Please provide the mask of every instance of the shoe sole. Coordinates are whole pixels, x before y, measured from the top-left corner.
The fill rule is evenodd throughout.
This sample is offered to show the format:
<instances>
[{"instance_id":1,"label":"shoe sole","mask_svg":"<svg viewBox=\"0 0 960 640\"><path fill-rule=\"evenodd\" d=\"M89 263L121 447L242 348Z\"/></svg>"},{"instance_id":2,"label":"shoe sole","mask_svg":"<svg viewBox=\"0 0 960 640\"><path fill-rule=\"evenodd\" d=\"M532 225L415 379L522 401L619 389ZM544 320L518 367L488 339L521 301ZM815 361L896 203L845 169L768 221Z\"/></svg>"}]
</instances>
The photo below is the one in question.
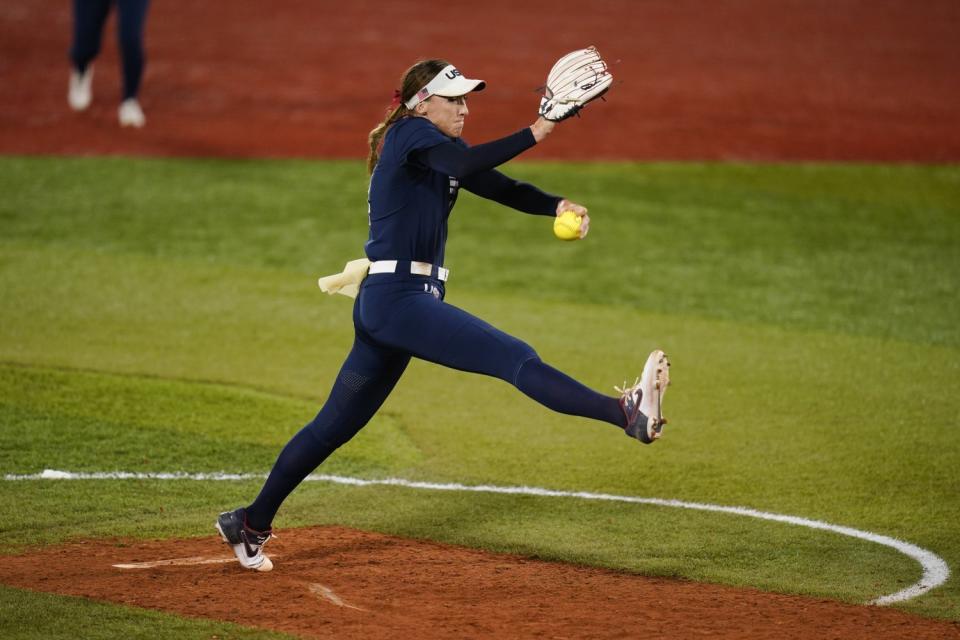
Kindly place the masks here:
<instances>
[{"instance_id":1,"label":"shoe sole","mask_svg":"<svg viewBox=\"0 0 960 640\"><path fill-rule=\"evenodd\" d=\"M656 368L654 374L654 389L656 393L656 416L648 416L647 434L651 442L661 437L663 427L667 422L662 413L662 399L667 387L670 383L669 372L670 362L665 353L659 350L655 350L651 353L645 366L644 373L648 373L649 368L653 363Z\"/></svg>"},{"instance_id":2,"label":"shoe sole","mask_svg":"<svg viewBox=\"0 0 960 640\"><path fill-rule=\"evenodd\" d=\"M82 112L86 110L90 105L92 101L79 99L69 98L68 103L72 111L78 112Z\"/></svg>"},{"instance_id":3,"label":"shoe sole","mask_svg":"<svg viewBox=\"0 0 960 640\"><path fill-rule=\"evenodd\" d=\"M146 119L141 107L134 97L122 102L118 109L118 119L120 127L140 128L145 127Z\"/></svg>"},{"instance_id":4,"label":"shoe sole","mask_svg":"<svg viewBox=\"0 0 960 640\"><path fill-rule=\"evenodd\" d=\"M263 572L267 572L272 570L273 564L269 557L261 552L262 562L256 566L252 566L245 563L241 554L246 552L242 550L243 545L235 545L231 543L221 528L219 521L216 521L215 527L223 540L233 551L239 563L243 568Z\"/></svg>"},{"instance_id":5,"label":"shoe sole","mask_svg":"<svg viewBox=\"0 0 960 640\"><path fill-rule=\"evenodd\" d=\"M130 128L139 129L145 127L145 119L129 117L118 116L118 122L120 127L125 128Z\"/></svg>"}]
</instances>

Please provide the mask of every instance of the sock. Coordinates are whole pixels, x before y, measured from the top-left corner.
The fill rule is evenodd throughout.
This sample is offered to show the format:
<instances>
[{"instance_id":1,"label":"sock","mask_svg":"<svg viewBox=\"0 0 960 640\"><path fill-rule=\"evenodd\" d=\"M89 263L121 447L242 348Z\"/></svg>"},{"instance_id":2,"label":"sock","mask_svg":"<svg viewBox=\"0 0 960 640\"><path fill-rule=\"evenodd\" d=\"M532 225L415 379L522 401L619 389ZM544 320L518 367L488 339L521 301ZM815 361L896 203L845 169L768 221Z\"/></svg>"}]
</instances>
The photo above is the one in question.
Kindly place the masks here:
<instances>
[{"instance_id":1,"label":"sock","mask_svg":"<svg viewBox=\"0 0 960 640\"><path fill-rule=\"evenodd\" d=\"M320 440L308 425L299 431L287 444L282 451L255 501L246 508L248 526L257 531L264 532L270 530L272 521L284 500L295 488L335 450L336 446L331 446Z\"/></svg>"},{"instance_id":2,"label":"sock","mask_svg":"<svg viewBox=\"0 0 960 640\"><path fill-rule=\"evenodd\" d=\"M538 358L533 358L522 365L518 373L516 385L519 390L541 404L557 412L599 420L624 428L626 419L618 399L600 394L594 391L560 371L548 365Z\"/></svg>"}]
</instances>

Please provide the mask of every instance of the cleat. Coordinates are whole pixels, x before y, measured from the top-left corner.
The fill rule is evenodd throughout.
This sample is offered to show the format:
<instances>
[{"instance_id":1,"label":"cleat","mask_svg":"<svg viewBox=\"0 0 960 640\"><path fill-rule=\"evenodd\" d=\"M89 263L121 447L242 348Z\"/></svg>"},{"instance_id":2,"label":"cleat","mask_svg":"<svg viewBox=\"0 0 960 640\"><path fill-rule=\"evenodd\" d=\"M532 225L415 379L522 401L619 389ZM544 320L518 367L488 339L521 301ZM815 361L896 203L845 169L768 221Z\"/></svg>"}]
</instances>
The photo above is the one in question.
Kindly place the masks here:
<instances>
[{"instance_id":1,"label":"cleat","mask_svg":"<svg viewBox=\"0 0 960 640\"><path fill-rule=\"evenodd\" d=\"M246 509L240 508L233 511L224 512L220 514L215 526L225 542L231 546L240 564L245 568L263 572L270 571L273 567L273 563L263 552L262 547L272 536L272 530L264 532L259 532L252 529L246 524Z\"/></svg>"},{"instance_id":2,"label":"cleat","mask_svg":"<svg viewBox=\"0 0 960 640\"><path fill-rule=\"evenodd\" d=\"M125 127L142 128L145 124L145 116L137 98L128 98L121 103L118 109L118 121L121 127Z\"/></svg>"},{"instance_id":3,"label":"cleat","mask_svg":"<svg viewBox=\"0 0 960 640\"><path fill-rule=\"evenodd\" d=\"M92 99L92 89L93 65L88 65L85 71L82 73L76 69L72 69L70 75L68 93L68 103L72 110L77 111L83 111L87 109L91 103Z\"/></svg>"},{"instance_id":4,"label":"cleat","mask_svg":"<svg viewBox=\"0 0 960 640\"><path fill-rule=\"evenodd\" d=\"M669 361L663 351L655 350L648 357L641 376L632 386L623 388L614 387L622 395L619 402L626 418L625 434L646 444L650 444L661 437L662 428L667 421L662 414L662 399L669 384Z\"/></svg>"}]
</instances>

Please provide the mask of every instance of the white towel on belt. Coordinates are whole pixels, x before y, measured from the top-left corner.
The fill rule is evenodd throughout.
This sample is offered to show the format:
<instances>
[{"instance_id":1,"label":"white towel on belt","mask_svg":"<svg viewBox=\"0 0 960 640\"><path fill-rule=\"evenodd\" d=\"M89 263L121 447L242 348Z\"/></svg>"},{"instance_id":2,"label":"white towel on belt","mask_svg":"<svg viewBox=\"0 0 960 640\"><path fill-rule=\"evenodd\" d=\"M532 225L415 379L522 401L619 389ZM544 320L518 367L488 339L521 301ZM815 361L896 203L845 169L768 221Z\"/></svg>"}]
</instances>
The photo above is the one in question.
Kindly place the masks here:
<instances>
[{"instance_id":1,"label":"white towel on belt","mask_svg":"<svg viewBox=\"0 0 960 640\"><path fill-rule=\"evenodd\" d=\"M367 258L361 258L346 263L344 270L339 273L319 278L318 283L321 290L331 295L338 293L355 299L359 291L359 286L367 274L371 263Z\"/></svg>"}]
</instances>

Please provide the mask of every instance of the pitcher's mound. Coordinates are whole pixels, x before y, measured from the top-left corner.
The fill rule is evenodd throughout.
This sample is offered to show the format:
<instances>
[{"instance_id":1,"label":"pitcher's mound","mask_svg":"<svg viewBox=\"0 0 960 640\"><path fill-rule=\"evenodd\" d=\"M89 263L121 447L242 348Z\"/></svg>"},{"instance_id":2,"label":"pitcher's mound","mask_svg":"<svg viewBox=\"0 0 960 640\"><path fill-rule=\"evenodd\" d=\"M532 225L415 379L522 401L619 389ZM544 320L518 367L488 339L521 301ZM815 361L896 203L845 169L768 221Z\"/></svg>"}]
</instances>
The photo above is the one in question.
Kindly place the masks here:
<instances>
[{"instance_id":1,"label":"pitcher's mound","mask_svg":"<svg viewBox=\"0 0 960 640\"><path fill-rule=\"evenodd\" d=\"M685 638L702 636L746 638L960 638L960 627L951 623L920 618L900 611L673 580L655 579L605 570L535 560L336 527L285 529L266 548L276 563L273 572L259 573L241 569L219 537L146 542L101 540L40 549L21 556L0 557L0 581L11 586L70 595L277 630L311 638L611 638L634 637Z\"/></svg>"}]
</instances>

